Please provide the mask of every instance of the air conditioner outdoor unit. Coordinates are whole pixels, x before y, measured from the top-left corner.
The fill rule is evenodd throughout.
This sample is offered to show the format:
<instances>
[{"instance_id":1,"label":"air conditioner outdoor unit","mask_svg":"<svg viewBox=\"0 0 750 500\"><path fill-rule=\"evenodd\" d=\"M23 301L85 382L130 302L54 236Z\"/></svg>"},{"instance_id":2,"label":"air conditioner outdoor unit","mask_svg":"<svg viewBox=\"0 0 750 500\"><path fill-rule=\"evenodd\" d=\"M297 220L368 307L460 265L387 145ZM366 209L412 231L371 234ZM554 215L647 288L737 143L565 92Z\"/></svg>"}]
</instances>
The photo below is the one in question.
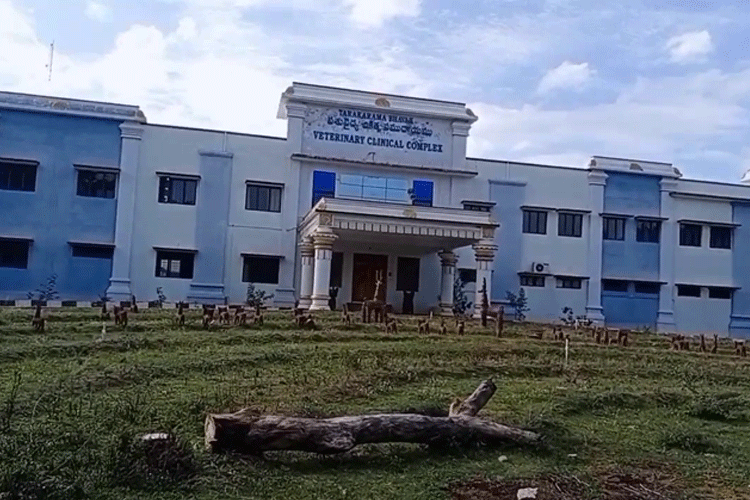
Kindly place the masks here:
<instances>
[{"instance_id":1,"label":"air conditioner outdoor unit","mask_svg":"<svg viewBox=\"0 0 750 500\"><path fill-rule=\"evenodd\" d=\"M548 263L542 263L536 262L531 264L531 271L532 273L543 274L549 274L549 267L550 267Z\"/></svg>"}]
</instances>

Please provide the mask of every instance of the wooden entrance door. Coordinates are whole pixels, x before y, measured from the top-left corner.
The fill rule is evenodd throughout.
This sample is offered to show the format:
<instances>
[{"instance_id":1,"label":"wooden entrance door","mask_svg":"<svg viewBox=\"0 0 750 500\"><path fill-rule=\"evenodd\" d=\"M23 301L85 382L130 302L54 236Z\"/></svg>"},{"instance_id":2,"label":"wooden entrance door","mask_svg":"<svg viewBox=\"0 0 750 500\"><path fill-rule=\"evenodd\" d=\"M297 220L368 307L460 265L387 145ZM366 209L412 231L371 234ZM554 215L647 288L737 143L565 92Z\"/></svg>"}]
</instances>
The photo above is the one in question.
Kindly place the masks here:
<instances>
[{"instance_id":1,"label":"wooden entrance door","mask_svg":"<svg viewBox=\"0 0 750 500\"><path fill-rule=\"evenodd\" d=\"M388 255L354 254L353 259L352 294L352 302L360 302L373 299L377 277L380 276L383 283L380 288L378 299L384 301L386 298Z\"/></svg>"}]
</instances>

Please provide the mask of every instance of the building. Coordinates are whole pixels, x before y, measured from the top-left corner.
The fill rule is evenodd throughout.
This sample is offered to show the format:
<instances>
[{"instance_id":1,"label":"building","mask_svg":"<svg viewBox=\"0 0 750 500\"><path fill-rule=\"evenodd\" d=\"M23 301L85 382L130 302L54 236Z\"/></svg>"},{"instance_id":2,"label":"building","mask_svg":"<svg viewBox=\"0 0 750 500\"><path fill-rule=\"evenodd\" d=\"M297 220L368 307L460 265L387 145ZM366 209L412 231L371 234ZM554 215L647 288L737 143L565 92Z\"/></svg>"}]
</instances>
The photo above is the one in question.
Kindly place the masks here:
<instances>
[{"instance_id":1,"label":"building","mask_svg":"<svg viewBox=\"0 0 750 500\"><path fill-rule=\"evenodd\" d=\"M49 276L56 273L61 299L94 300L104 295L120 300L155 300L158 288L170 301L243 302L249 283L274 294L274 306L328 309L331 290L337 305L371 299L379 279L380 297L399 311L451 310L455 277L464 279L476 305L483 282L494 304L523 288L528 297L530 319L546 321L560 318L564 307L610 325L750 337L750 185L687 180L671 164L594 156L585 168L529 164L466 157L466 141L476 117L464 104L295 83L282 94L278 117L288 122L286 138L149 124L138 107L0 92L0 300L21 300Z\"/></svg>"}]
</instances>

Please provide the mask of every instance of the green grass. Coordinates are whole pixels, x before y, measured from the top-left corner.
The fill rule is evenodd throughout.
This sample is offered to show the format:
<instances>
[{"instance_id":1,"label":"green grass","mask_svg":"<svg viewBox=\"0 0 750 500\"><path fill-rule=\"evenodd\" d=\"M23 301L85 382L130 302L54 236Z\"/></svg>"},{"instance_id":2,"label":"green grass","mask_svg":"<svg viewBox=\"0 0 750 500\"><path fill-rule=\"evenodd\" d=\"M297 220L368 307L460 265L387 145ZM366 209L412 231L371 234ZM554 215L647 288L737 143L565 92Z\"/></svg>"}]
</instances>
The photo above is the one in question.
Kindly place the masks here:
<instances>
[{"instance_id":1,"label":"green grass","mask_svg":"<svg viewBox=\"0 0 750 500\"><path fill-rule=\"evenodd\" d=\"M387 335L374 325L342 327L336 315L325 316L316 332L293 330L290 313L270 313L263 328L250 327L201 331L196 311L189 311L189 328L178 330L171 325L172 312L149 310L131 316L128 330L110 325L103 339L97 310L52 311L45 335L30 331L31 310L1 309L0 314L0 493L0 498L99 499L285 499L450 498L445 485L478 477L515 479L548 476L585 478L595 496L608 473L624 467L659 468L673 477L684 498L747 498L750 494L750 363L732 355L727 343L718 355L669 351L667 340L654 336L637 335L631 348L597 346L581 336L573 336L569 368L563 368L563 348L559 343L528 338L535 325L508 325L504 339L496 339L473 324L465 337L416 334L416 319L405 319L399 335ZM454 397L465 397L486 377L493 377L499 389L480 415L537 430L545 435L545 445L537 449L462 449L438 451L415 445L362 446L340 457L287 452L269 453L263 458L210 455L203 450L203 421L206 414L250 407L259 412L306 416L328 416L384 411L444 412ZM152 432L172 432L178 440L164 461L154 465L138 436Z\"/></svg>"}]
</instances>

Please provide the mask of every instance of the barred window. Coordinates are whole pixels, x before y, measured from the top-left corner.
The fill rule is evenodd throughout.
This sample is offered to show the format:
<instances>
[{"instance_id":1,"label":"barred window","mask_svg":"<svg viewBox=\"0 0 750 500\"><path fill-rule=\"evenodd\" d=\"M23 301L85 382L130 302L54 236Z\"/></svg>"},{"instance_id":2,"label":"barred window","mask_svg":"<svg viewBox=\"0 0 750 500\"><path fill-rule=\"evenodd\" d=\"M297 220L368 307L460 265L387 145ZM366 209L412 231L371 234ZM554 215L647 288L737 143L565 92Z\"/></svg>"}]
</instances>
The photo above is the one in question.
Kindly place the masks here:
<instances>
[{"instance_id":1,"label":"barred window","mask_svg":"<svg viewBox=\"0 0 750 500\"><path fill-rule=\"evenodd\" d=\"M641 242L658 243L660 238L660 231L661 223L660 221L642 220L638 220L637 222L636 241Z\"/></svg>"},{"instance_id":2,"label":"barred window","mask_svg":"<svg viewBox=\"0 0 750 500\"><path fill-rule=\"evenodd\" d=\"M159 203L173 204L196 205L196 200L197 180L170 176L161 176L159 188Z\"/></svg>"},{"instance_id":3,"label":"barred window","mask_svg":"<svg viewBox=\"0 0 750 500\"><path fill-rule=\"evenodd\" d=\"M575 237L582 237L582 214L568 213L560 212L558 215L558 236Z\"/></svg>"},{"instance_id":4,"label":"barred window","mask_svg":"<svg viewBox=\"0 0 750 500\"><path fill-rule=\"evenodd\" d=\"M710 248L723 249L731 249L732 232L730 227L718 226L711 226L710 231Z\"/></svg>"},{"instance_id":5,"label":"barred window","mask_svg":"<svg viewBox=\"0 0 750 500\"><path fill-rule=\"evenodd\" d=\"M520 286L531 287L545 287L545 276L540 276L524 275L520 277Z\"/></svg>"},{"instance_id":6,"label":"barred window","mask_svg":"<svg viewBox=\"0 0 750 500\"><path fill-rule=\"evenodd\" d=\"M625 239L625 227L626 219L622 218L608 217L603 217L603 240L617 240L621 241Z\"/></svg>"},{"instance_id":7,"label":"barred window","mask_svg":"<svg viewBox=\"0 0 750 500\"><path fill-rule=\"evenodd\" d=\"M247 183L246 192L246 202L245 206L246 210L254 211L277 212L281 212L281 203L282 187L259 183Z\"/></svg>"},{"instance_id":8,"label":"barred window","mask_svg":"<svg viewBox=\"0 0 750 500\"><path fill-rule=\"evenodd\" d=\"M702 226L694 224L680 224L680 246L685 246L700 247L702 238Z\"/></svg>"},{"instance_id":9,"label":"barred window","mask_svg":"<svg viewBox=\"0 0 750 500\"><path fill-rule=\"evenodd\" d=\"M532 234L546 234L547 230L547 212L539 210L523 210L523 233Z\"/></svg>"}]
</instances>

